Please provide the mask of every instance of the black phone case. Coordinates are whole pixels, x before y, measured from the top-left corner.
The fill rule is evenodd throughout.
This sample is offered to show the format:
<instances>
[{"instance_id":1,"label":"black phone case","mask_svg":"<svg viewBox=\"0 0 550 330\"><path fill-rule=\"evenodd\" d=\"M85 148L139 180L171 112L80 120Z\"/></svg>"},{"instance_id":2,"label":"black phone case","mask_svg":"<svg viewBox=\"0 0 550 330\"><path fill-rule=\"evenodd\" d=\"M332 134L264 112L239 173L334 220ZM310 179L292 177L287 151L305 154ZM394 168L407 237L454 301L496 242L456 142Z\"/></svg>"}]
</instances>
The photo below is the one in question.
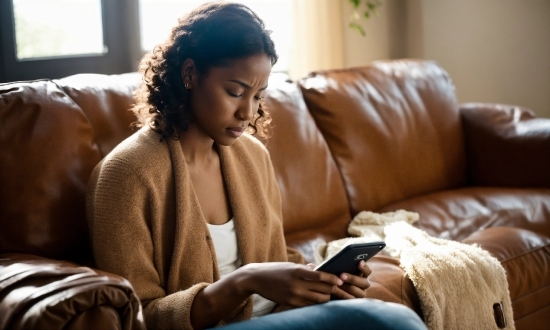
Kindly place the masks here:
<instances>
[{"instance_id":1,"label":"black phone case","mask_svg":"<svg viewBox=\"0 0 550 330\"><path fill-rule=\"evenodd\" d=\"M358 269L358 265L361 260L367 261L379 252L386 246L385 242L373 242L369 243L351 244L345 247L339 252L331 258L325 261L315 268L318 270L326 272L339 276L342 273L347 273L355 275L358 275L362 272Z\"/></svg>"}]
</instances>

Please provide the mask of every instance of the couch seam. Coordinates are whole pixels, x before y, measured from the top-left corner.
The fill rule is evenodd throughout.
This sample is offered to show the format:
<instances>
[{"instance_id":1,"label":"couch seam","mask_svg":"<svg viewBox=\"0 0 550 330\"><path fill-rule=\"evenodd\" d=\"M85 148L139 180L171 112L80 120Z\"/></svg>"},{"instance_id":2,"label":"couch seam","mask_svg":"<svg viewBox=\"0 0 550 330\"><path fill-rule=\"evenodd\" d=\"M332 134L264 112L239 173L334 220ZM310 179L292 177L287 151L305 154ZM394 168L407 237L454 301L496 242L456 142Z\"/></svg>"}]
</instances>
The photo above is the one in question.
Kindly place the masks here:
<instances>
[{"instance_id":1,"label":"couch seam","mask_svg":"<svg viewBox=\"0 0 550 330\"><path fill-rule=\"evenodd\" d=\"M502 264L506 262L511 261L518 258L522 257L526 255L534 252L541 249L546 249L544 248L550 247L550 243L545 244L545 245L533 248L518 255L511 257L507 259L500 260L501 265Z\"/></svg>"},{"instance_id":2,"label":"couch seam","mask_svg":"<svg viewBox=\"0 0 550 330\"><path fill-rule=\"evenodd\" d=\"M549 307L548 305L544 305L546 306L542 306L539 308L526 314L521 316L520 318L514 319L514 321L520 320L543 309Z\"/></svg>"},{"instance_id":3,"label":"couch seam","mask_svg":"<svg viewBox=\"0 0 550 330\"><path fill-rule=\"evenodd\" d=\"M528 296L533 294L539 291L544 290L548 288L550 288L550 284L544 285L546 286L536 288L536 290L535 291L531 291L515 298L513 301L521 300L523 298L528 297Z\"/></svg>"}]
</instances>

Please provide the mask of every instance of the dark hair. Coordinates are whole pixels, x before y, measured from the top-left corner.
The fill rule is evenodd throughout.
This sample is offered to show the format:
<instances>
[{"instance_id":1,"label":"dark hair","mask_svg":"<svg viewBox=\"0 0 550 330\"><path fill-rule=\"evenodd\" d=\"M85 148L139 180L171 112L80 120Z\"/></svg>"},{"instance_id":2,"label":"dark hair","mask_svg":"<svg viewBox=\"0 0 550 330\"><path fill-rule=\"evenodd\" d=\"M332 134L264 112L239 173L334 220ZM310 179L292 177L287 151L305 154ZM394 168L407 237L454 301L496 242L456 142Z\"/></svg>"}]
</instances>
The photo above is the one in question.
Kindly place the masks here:
<instances>
[{"instance_id":1,"label":"dark hair","mask_svg":"<svg viewBox=\"0 0 550 330\"><path fill-rule=\"evenodd\" d=\"M186 130L192 121L189 103L189 91L184 88L181 72L182 63L189 58L194 60L196 68L200 74L206 74L210 68L228 65L233 60L263 53L268 55L273 66L278 59L273 42L270 36L271 31L266 30L263 21L250 9L245 5L233 3L208 3L199 7L180 19L166 42L157 46L141 60L139 71L143 73L143 81L135 95L136 103L132 109L139 121L134 124L139 127L148 125L165 138L179 138L178 130ZM267 127L271 119L264 103L261 101L258 111L249 125L249 131L265 136Z\"/></svg>"}]
</instances>

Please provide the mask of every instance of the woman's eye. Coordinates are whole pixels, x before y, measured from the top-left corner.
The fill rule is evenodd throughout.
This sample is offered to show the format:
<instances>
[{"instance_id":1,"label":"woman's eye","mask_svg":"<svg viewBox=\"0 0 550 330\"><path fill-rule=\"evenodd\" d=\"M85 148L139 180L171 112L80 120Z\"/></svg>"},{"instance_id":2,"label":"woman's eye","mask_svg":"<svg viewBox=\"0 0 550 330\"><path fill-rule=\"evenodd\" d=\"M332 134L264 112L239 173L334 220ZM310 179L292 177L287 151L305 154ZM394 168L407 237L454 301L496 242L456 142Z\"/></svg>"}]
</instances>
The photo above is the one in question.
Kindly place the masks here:
<instances>
[{"instance_id":1,"label":"woman's eye","mask_svg":"<svg viewBox=\"0 0 550 330\"><path fill-rule=\"evenodd\" d=\"M240 98L244 95L242 94L236 94L228 91L228 93L231 97L236 98Z\"/></svg>"},{"instance_id":2,"label":"woman's eye","mask_svg":"<svg viewBox=\"0 0 550 330\"><path fill-rule=\"evenodd\" d=\"M227 92L231 97L236 98L242 98L244 94L237 94L230 91L227 91ZM257 101L261 101L263 98L263 96L254 96L254 99Z\"/></svg>"}]
</instances>

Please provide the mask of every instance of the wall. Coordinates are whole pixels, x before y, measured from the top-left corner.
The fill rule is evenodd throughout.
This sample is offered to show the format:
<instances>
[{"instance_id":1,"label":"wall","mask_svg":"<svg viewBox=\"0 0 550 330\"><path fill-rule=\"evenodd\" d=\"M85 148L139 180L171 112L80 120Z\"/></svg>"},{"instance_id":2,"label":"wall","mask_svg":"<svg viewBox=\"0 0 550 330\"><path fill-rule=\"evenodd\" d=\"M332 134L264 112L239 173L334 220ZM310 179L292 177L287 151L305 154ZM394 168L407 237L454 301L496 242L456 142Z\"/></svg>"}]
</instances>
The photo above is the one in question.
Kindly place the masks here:
<instances>
[{"instance_id":1,"label":"wall","mask_svg":"<svg viewBox=\"0 0 550 330\"><path fill-rule=\"evenodd\" d=\"M350 18L353 12L353 8L348 0L341 0L344 47L344 62L346 67L361 66L371 62L375 60L391 58L389 49L390 43L390 19L385 8L381 10L379 16L375 16L368 20L361 22L367 34L366 37L361 36L358 31L349 28Z\"/></svg>"},{"instance_id":2,"label":"wall","mask_svg":"<svg viewBox=\"0 0 550 330\"><path fill-rule=\"evenodd\" d=\"M347 28L344 33L346 66L364 65L373 60L388 58L423 58L437 61L449 73L455 84L459 102L489 102L521 105L529 108L542 117L550 117L550 1L545 0L385 0L380 15L365 24L368 36L364 38ZM347 0L342 0L343 14L347 22L351 9Z\"/></svg>"}]
</instances>

